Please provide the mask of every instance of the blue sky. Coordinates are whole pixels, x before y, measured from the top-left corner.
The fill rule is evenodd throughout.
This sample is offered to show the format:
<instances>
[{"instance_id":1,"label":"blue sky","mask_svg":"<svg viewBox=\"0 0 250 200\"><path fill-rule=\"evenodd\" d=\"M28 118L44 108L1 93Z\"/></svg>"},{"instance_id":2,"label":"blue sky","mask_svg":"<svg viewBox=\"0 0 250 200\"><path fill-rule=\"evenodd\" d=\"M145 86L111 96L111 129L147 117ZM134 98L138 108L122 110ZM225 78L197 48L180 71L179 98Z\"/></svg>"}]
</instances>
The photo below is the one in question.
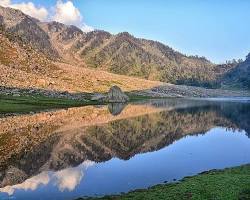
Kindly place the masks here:
<instances>
[{"instance_id":1,"label":"blue sky","mask_svg":"<svg viewBox=\"0 0 250 200\"><path fill-rule=\"evenodd\" d=\"M170 0L73 0L74 5L79 9L83 17L84 23L97 29L105 30L114 33L125 31L129 32L135 36L160 41L183 53L190 55L196 55L204 56L216 63L220 63L233 58L244 58L250 51L250 1L248 0ZM56 0L13 0L13 3L27 2L31 1L36 5L44 6L49 9L56 4Z\"/></svg>"}]
</instances>

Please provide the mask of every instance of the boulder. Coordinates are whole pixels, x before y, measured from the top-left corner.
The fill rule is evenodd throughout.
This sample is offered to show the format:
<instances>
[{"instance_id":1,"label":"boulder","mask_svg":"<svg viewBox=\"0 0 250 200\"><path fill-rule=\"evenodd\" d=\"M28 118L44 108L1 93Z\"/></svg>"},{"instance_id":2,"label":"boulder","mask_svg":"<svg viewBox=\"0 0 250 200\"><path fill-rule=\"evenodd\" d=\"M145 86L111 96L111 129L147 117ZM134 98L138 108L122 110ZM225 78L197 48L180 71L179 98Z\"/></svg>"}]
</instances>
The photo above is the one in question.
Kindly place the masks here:
<instances>
[{"instance_id":1,"label":"boulder","mask_svg":"<svg viewBox=\"0 0 250 200\"><path fill-rule=\"evenodd\" d=\"M112 86L109 91L107 95L104 100L105 102L114 103L124 103L129 101L129 97L123 92L122 91L118 86Z\"/></svg>"}]
</instances>

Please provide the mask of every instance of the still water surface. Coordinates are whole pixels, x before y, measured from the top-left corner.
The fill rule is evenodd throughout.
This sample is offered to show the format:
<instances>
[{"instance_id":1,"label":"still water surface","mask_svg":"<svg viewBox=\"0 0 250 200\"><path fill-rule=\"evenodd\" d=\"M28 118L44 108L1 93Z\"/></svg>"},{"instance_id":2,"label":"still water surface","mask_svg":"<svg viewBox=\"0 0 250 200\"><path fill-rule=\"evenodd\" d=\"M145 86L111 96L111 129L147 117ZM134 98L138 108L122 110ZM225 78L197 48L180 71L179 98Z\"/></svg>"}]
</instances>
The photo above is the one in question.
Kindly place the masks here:
<instances>
[{"instance_id":1,"label":"still water surface","mask_svg":"<svg viewBox=\"0 0 250 200\"><path fill-rule=\"evenodd\" d=\"M66 199L72 199L82 196L90 196L120 193L135 189L144 188L164 182L170 182L211 169L221 169L250 163L250 104L246 101L207 101L176 99L156 100L127 105L115 104L98 108L92 106L27 115L0 118L0 154L1 158L0 167L0 199L18 199L22 200L33 199L53 199L57 200Z\"/></svg>"}]
</instances>

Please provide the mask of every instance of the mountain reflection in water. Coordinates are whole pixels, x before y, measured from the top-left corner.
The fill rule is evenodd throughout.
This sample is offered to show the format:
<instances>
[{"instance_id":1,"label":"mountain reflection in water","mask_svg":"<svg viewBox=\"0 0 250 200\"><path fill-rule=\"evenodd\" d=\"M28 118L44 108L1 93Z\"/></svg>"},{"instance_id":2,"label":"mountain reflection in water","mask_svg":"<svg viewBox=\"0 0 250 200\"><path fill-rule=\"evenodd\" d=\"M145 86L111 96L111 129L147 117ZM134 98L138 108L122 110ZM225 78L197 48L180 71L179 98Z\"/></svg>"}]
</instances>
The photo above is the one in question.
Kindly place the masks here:
<instances>
[{"instance_id":1,"label":"mountain reflection in water","mask_svg":"<svg viewBox=\"0 0 250 200\"><path fill-rule=\"evenodd\" d=\"M79 108L74 108L30 115L24 115L0 118L0 197L6 198L10 195L14 195L16 199L36 199L41 187L45 187L43 193L49 197L50 193L55 194L54 199L75 198L81 196L88 195L117 193L161 183L165 180L170 181L174 179L214 168L222 168L249 163L250 157L248 153L250 149L250 104L246 102L227 102L205 101L182 99L171 99L167 100L154 100L126 105L116 104L99 107L90 106ZM193 161L196 167L182 166ZM219 153L224 159L216 160ZM164 167L161 171L152 169ZM238 150L232 150L233 145ZM213 152L220 149L221 152Z\"/></svg>"}]
</instances>

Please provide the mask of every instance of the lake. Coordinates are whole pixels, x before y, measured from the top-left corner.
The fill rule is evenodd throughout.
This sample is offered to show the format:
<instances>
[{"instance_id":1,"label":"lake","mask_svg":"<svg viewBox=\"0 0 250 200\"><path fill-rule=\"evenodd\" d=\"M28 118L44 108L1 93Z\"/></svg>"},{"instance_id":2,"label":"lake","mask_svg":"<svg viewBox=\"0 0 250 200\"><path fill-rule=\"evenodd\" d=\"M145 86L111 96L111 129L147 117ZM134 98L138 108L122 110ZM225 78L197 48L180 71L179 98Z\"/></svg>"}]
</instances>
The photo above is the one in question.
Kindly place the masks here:
<instances>
[{"instance_id":1,"label":"lake","mask_svg":"<svg viewBox=\"0 0 250 200\"><path fill-rule=\"evenodd\" d=\"M60 200L72 200L79 197L88 196L99 196L109 194L117 194L158 184L177 181L187 176L191 176L212 169L222 169L250 163L250 103L248 99L177 99L149 100L128 104L112 104L104 106L90 106L57 110L13 116L1 116L0 121L0 199L37 200L41 199Z\"/></svg>"}]
</instances>

